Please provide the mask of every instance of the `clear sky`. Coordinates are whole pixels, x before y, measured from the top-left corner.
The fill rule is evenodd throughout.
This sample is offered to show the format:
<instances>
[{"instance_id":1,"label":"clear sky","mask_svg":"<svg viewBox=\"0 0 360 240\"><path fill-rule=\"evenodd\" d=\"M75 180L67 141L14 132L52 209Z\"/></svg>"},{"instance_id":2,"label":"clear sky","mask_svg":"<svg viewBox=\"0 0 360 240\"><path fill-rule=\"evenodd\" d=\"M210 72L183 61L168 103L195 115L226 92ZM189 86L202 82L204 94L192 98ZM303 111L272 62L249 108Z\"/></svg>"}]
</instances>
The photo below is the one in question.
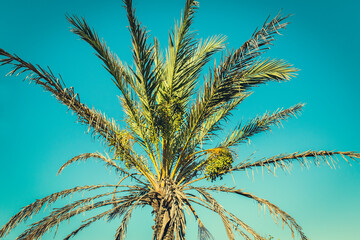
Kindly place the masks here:
<instances>
[{"instance_id":1,"label":"clear sky","mask_svg":"<svg viewBox=\"0 0 360 240\"><path fill-rule=\"evenodd\" d=\"M261 25L269 14L276 15L281 9L284 14L294 14L289 25L266 56L288 60L301 70L296 78L289 82L280 84L274 83L256 88L254 93L239 109L231 120L230 126L261 113L283 107L289 107L299 102L307 103L301 117L284 122L284 128L274 128L272 133L262 134L253 138L252 144L239 147L238 152L242 158L255 151L257 156L271 156L277 154L308 150L349 150L360 151L359 64L360 49L358 44L360 19L359 4L356 0L330 1L314 0L274 1L202 0L193 27L198 30L199 37L204 38L217 34L228 35L228 48L236 48L249 38L257 26ZM3 77L9 69L3 66L0 70L0 143L1 153L0 184L0 226L4 224L22 207L54 192L80 185L103 183L115 183L116 179L99 163L80 164L69 168L60 176L56 176L57 169L72 156L87 152L104 152L105 148L85 133L87 128L76 123L76 117L47 93L37 86L23 82L21 78ZM66 13L84 16L123 61L131 63L130 40L125 12L120 1L53 0L3 1L1 3L0 28L0 47L33 63L51 67L54 73L60 73L68 86L73 86L87 104L108 114L121 122L123 114L117 96L118 92L90 47L69 31L70 24L65 19ZM351 167L340 160L340 169L333 170L325 166L318 168L312 165L308 171L295 165L291 175L279 172L278 177L257 173L254 181L243 174L233 175L237 186L268 200L279 206L297 220L311 240L360 239L360 233L360 166L355 164ZM162 46L166 46L168 31L179 17L184 4L183 0L168 1L162 0L134 0L138 17L159 40ZM268 233L283 240L291 237L289 231L273 224L271 216L267 212L265 218L254 203L248 200L224 195L218 197L220 202L261 233ZM128 229L128 239L152 239L152 218L149 207L136 211ZM112 239L118 222L99 223L79 234L76 239ZM220 219L212 214L202 211L203 218L216 239L225 239L225 233ZM79 224L80 217L73 221L61 225L56 239L61 239ZM197 231L193 219L189 217L188 240L196 239ZM22 224L5 239L12 240L26 227ZM218 184L235 185L230 175ZM52 239L52 233L42 239Z\"/></svg>"}]
</instances>

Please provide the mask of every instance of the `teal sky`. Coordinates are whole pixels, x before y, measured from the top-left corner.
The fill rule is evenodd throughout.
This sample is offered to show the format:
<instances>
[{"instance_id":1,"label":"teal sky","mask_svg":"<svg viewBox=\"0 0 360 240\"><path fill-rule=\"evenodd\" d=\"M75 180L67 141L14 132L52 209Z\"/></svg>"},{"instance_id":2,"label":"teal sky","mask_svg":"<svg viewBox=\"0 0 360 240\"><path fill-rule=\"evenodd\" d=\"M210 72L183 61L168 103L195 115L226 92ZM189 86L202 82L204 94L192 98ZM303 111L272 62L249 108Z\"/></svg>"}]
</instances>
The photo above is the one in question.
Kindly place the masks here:
<instances>
[{"instance_id":1,"label":"teal sky","mask_svg":"<svg viewBox=\"0 0 360 240\"><path fill-rule=\"evenodd\" d=\"M242 159L255 151L258 157L309 150L323 150L360 151L360 110L359 45L360 5L356 0L328 1L313 0L275 1L202 0L192 28L197 30L201 39L218 33L228 36L228 48L239 48L264 21L268 15L275 16L281 9L284 14L295 14L290 19L291 23L265 57L285 59L301 70L296 78L287 83L274 83L256 88L254 94L240 107L231 120L229 127L258 114L303 102L307 103L301 116L283 123L284 128L274 128L271 133L261 134L253 138L251 144L239 147L238 152ZM24 206L52 193L79 185L116 182L115 175L109 173L102 164L91 161L70 167L61 175L56 176L57 169L66 161L76 155L87 152L104 152L105 148L86 133L86 127L76 123L76 117L40 87L23 82L21 77L3 77L10 69L3 66L0 70L0 135L1 157L0 180L1 185L0 206L0 227ZM123 115L117 96L118 92L90 47L69 31L70 24L65 19L66 13L84 16L122 60L131 64L130 38L127 28L128 23L121 1L53 0L3 1L1 3L0 28L0 47L29 61L44 66L50 66L54 73L60 73L68 86L73 86L80 95L82 101L106 113L121 122ZM360 233L360 167L357 163L350 166L340 159L339 167L335 170L325 166L318 168L312 165L308 171L295 164L291 174L278 173L277 177L264 173L255 173L254 180L243 173L233 176L238 187L267 199L282 208L297 220L311 240L359 239ZM167 1L163 0L134 0L138 18L147 26L153 36L158 36L162 47L166 46L168 31L179 17L184 4L183 0ZM263 214L254 202L229 195L217 196L220 202L263 235L268 233L282 240L292 238L288 230L274 224L269 213ZM149 207L136 211L128 228L128 240L152 239L152 218ZM76 239L112 239L118 222L96 224L79 234ZM208 212L199 210L206 224L216 239L226 239L221 219ZM61 239L79 224L81 217L69 223L62 224L55 239ZM197 240L197 229L192 218L188 217L188 240ZM25 225L21 225L4 239L12 240L25 229ZM218 184L234 185L231 175ZM42 239L53 239L51 232Z\"/></svg>"}]
</instances>

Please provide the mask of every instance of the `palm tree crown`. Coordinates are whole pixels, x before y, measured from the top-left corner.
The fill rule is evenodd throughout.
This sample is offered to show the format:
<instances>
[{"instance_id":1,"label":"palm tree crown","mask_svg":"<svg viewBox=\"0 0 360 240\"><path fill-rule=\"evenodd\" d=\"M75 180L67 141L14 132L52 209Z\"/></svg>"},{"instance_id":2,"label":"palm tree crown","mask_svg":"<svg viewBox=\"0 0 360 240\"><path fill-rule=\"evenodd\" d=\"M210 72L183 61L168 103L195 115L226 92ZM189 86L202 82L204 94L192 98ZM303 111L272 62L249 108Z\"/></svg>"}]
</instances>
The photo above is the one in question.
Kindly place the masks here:
<instances>
[{"instance_id":1,"label":"palm tree crown","mask_svg":"<svg viewBox=\"0 0 360 240\"><path fill-rule=\"evenodd\" d=\"M100 208L102 212L89 218L64 239L69 239L97 220L121 218L121 223L115 232L115 239L125 239L127 225L134 209L141 206L151 206L155 216L153 239L185 239L186 220L185 211L191 213L197 221L200 239L212 239L211 233L207 230L193 206L198 205L216 213L220 216L229 239L235 239L234 231L245 239L266 239L240 219L220 205L210 193L221 192L239 195L250 199L267 208L273 216L289 227L293 236L297 232L302 239L307 239L302 229L291 216L270 202L240 189L214 185L201 187L194 183L203 180L213 182L232 172L242 172L263 167L273 174L276 168L286 171L295 161L303 165L310 163L332 163L333 157L340 156L346 160L360 158L360 154L353 152L331 151L309 151L286 154L255 160L237 154L235 147L250 140L252 136L265 131L300 112L304 104L297 104L289 108L265 113L235 127L223 140L218 140L218 133L226 128L224 124L240 103L250 96L252 88L270 81L277 82L288 81L298 70L284 60L259 58L273 42L275 38L287 25L287 16L278 15L267 21L239 48L233 51L225 49L225 37L218 35L199 41L191 27L198 4L195 0L187 0L180 21L169 34L169 45L163 54L155 37L151 42L147 29L140 24L135 15L131 0L124 0L131 37L134 62L132 66L122 63L83 18L68 15L67 19L72 25L72 32L88 43L96 52L121 94L119 98L126 117L126 127L121 127L112 119L81 102L78 94L50 70L27 62L17 56L0 49L0 64L14 66L9 75L27 73L27 80L43 87L76 114L79 122L88 126L90 131L109 146L110 156L97 153L86 153L73 157L58 170L60 174L69 164L94 158L101 160L107 166L116 170L121 180L113 184L76 187L52 194L25 207L0 229L0 239L20 223L27 220L47 205L76 193L98 189L104 192L90 196L53 210L49 215L29 227L16 239L39 239L50 229L62 222L87 211ZM225 50L220 62L214 64L205 77L201 78L204 68L214 55Z\"/></svg>"}]
</instances>

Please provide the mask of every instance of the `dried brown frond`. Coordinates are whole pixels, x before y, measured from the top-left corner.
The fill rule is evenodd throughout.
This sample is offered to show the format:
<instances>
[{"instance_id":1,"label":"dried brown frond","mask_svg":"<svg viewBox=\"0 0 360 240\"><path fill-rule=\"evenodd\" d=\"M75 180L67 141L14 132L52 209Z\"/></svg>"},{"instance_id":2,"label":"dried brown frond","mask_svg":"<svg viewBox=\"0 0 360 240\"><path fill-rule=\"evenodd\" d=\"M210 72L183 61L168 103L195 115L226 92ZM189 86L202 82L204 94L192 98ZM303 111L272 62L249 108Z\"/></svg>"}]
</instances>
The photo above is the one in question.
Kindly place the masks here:
<instances>
[{"instance_id":1,"label":"dried brown frond","mask_svg":"<svg viewBox=\"0 0 360 240\"><path fill-rule=\"evenodd\" d=\"M39 212L46 203L46 206L53 203L59 199L65 198L71 194L78 192L85 191L90 191L101 188L106 187L114 187L117 185L90 185L92 186L87 186L77 187L52 194L44 198L40 199L29 205L25 207L19 212L10 219L10 221L3 226L0 231L0 238L1 238L7 235L9 231L10 231L20 223L27 220L28 219Z\"/></svg>"},{"instance_id":2,"label":"dried brown frond","mask_svg":"<svg viewBox=\"0 0 360 240\"><path fill-rule=\"evenodd\" d=\"M47 232L52 228L56 226L62 222L62 221L67 220L74 216L84 212L88 211L105 206L111 205L115 203L118 203L120 201L106 200L104 201L98 202L94 204L89 204L72 211L64 211L62 210L63 208L55 212L49 216L44 218L40 221L37 222L33 224L17 238L17 240L38 239L40 238Z\"/></svg>"},{"instance_id":3,"label":"dried brown frond","mask_svg":"<svg viewBox=\"0 0 360 240\"><path fill-rule=\"evenodd\" d=\"M58 226L62 222L71 218L81 213L93 210L98 208L115 204L120 204L115 208L118 208L123 203L127 203L133 199L132 195L127 195L123 197L118 198L115 200L112 199L104 200L94 203L93 201L100 198L113 194L111 191L107 193L101 194L91 197L79 200L73 203L67 205L61 208L55 209L51 214L39 221L32 224L31 227L24 231L17 239L38 239L52 228ZM123 190L126 191L139 191L135 189L133 190ZM118 192L123 192L122 190Z\"/></svg>"},{"instance_id":4,"label":"dried brown frond","mask_svg":"<svg viewBox=\"0 0 360 240\"><path fill-rule=\"evenodd\" d=\"M305 167L312 163L318 166L322 163L324 163L331 167L335 167L337 163L338 157L341 156L346 162L350 164L348 158L356 162L360 159L360 154L352 151L343 152L345 151L314 151L310 150L301 153L297 152L287 155L283 154L262 160L254 162L247 162L234 167L234 168L229 171L239 171L248 170L259 167L265 168L274 174L276 169L279 168L284 171L289 171L293 164L294 163L299 163L303 167Z\"/></svg>"},{"instance_id":5,"label":"dried brown frond","mask_svg":"<svg viewBox=\"0 0 360 240\"><path fill-rule=\"evenodd\" d=\"M132 199L132 201L127 202L127 208L130 207L130 208L123 212L121 215L125 215L124 216L119 227L118 228L115 235L115 240L124 240L126 235L127 226L131 216L132 212L134 209L136 207L140 205L144 205L141 201L146 197L148 196L148 192L137 198ZM115 215L111 217L112 219ZM113 213L116 212L115 210Z\"/></svg>"},{"instance_id":6,"label":"dried brown frond","mask_svg":"<svg viewBox=\"0 0 360 240\"><path fill-rule=\"evenodd\" d=\"M249 226L239 219L234 215L227 211L206 191L208 188L200 187L189 187L189 189L193 189L197 191L204 197L206 201L214 212L218 213L221 218L222 219L229 238L230 239L234 239L234 236L231 230L231 226L232 227L237 231L244 237L246 238L248 236L236 227L236 225L242 226L241 227L255 238L255 240L265 240L265 238L264 238L257 233ZM205 201L199 198L197 199L203 202ZM227 212L229 216L226 215Z\"/></svg>"},{"instance_id":7,"label":"dried brown frond","mask_svg":"<svg viewBox=\"0 0 360 240\"><path fill-rule=\"evenodd\" d=\"M121 168L112 160L106 157L99 153L85 153L74 157L68 161L63 165L59 169L57 174L60 174L63 170L63 169L71 164L72 164L79 161L85 161L90 158L94 158L99 159L105 162L106 164L106 166L110 166L115 168L118 171L122 173L125 173L130 174L122 168Z\"/></svg>"},{"instance_id":8,"label":"dried brown frond","mask_svg":"<svg viewBox=\"0 0 360 240\"><path fill-rule=\"evenodd\" d=\"M204 187L204 189L214 191L233 193L252 199L258 202L259 205L267 207L271 215L273 216L274 220L279 219L285 224L288 226L292 233L293 239L294 237L294 229L298 232L303 240L307 240L307 238L302 230L301 226L297 224L297 222L288 214L275 205L271 203L267 200L260 198L252 194L245 192L244 192L240 189L230 188L223 186L216 186L212 187ZM236 218L237 217L231 214L232 218Z\"/></svg>"}]
</instances>

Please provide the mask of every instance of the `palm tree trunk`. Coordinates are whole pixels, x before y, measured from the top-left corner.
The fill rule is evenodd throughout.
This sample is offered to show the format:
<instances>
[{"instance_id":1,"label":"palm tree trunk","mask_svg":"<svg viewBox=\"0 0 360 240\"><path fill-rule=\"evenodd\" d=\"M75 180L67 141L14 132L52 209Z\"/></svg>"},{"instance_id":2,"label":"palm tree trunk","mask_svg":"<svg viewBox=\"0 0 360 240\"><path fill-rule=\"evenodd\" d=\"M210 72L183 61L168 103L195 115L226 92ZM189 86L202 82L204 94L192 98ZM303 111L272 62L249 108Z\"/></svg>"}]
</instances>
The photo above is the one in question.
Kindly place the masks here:
<instances>
[{"instance_id":1,"label":"palm tree trunk","mask_svg":"<svg viewBox=\"0 0 360 240\"><path fill-rule=\"evenodd\" d=\"M154 222L155 220L155 225L153 226L154 232L153 239L156 240L173 240L174 238L174 226L172 221L171 220L169 209L161 207L155 211L155 217Z\"/></svg>"},{"instance_id":2,"label":"palm tree trunk","mask_svg":"<svg viewBox=\"0 0 360 240\"><path fill-rule=\"evenodd\" d=\"M153 214L155 215L154 222L154 226L152 227L154 231L153 236L153 240L172 240L176 238L178 240L185 240L185 228L186 222L183 210L182 202L177 199L175 192L176 187L173 186L172 182L168 181L164 181L160 193L154 193L154 195L150 200L150 204L153 208Z\"/></svg>"}]
</instances>

